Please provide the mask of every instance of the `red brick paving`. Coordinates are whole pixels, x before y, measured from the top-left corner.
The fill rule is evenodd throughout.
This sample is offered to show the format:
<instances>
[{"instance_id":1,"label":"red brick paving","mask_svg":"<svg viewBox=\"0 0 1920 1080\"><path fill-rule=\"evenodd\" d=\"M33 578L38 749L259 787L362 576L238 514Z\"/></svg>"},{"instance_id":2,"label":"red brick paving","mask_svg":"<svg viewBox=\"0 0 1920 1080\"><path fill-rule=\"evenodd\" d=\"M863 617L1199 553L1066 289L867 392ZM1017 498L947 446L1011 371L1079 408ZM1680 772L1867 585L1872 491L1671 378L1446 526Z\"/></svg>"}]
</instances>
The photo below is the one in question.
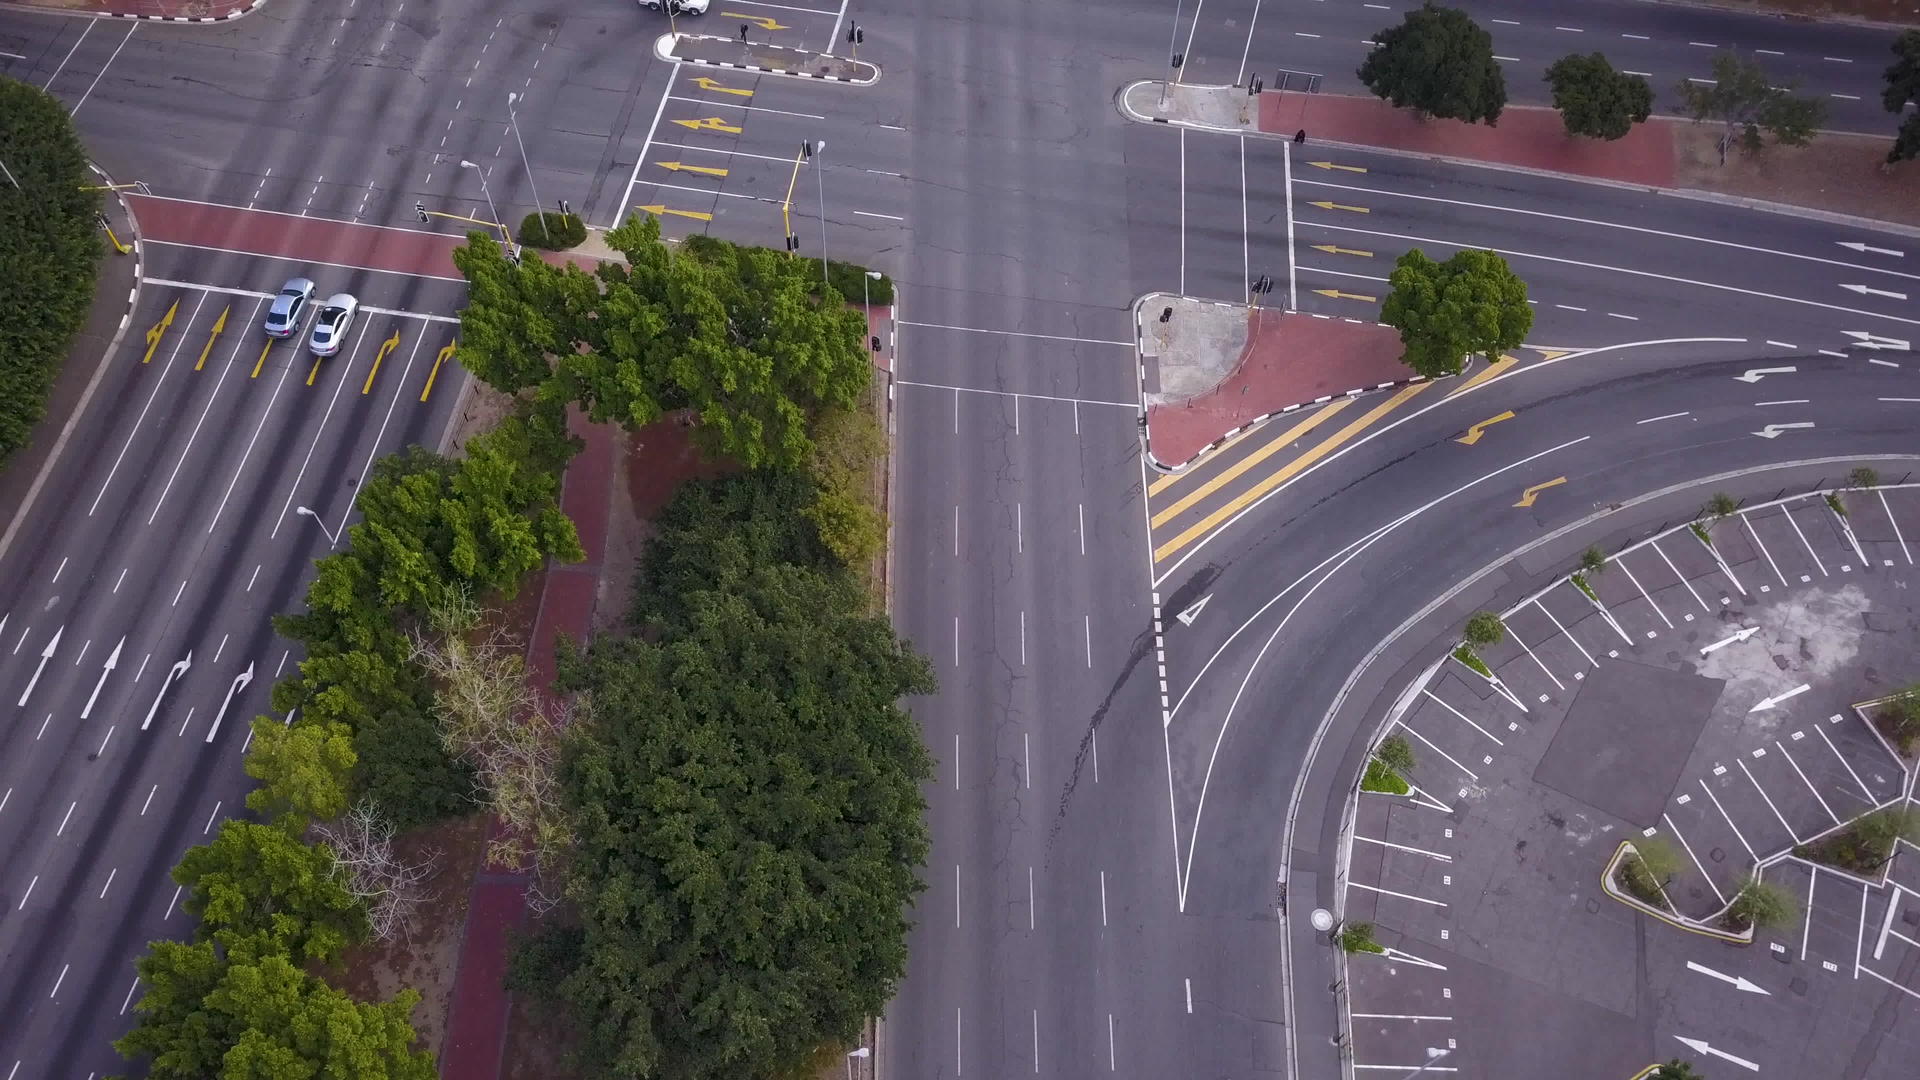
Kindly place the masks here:
<instances>
[{"instance_id":1,"label":"red brick paving","mask_svg":"<svg viewBox=\"0 0 1920 1080\"><path fill-rule=\"evenodd\" d=\"M1234 372L1214 390L1179 403L1151 406L1148 411L1148 439L1154 460L1169 468L1183 465L1224 434L1258 417L1323 397L1410 378L1413 373L1401 363L1398 331L1380 325L1264 309L1250 315L1249 342Z\"/></svg>"},{"instance_id":2,"label":"red brick paving","mask_svg":"<svg viewBox=\"0 0 1920 1080\"><path fill-rule=\"evenodd\" d=\"M131 194L127 197L138 220L143 241L184 245L405 274L463 280L451 259L452 250L465 242L464 235L429 232L159 197Z\"/></svg>"},{"instance_id":3,"label":"red brick paving","mask_svg":"<svg viewBox=\"0 0 1920 1080\"><path fill-rule=\"evenodd\" d=\"M1508 106L1495 127L1437 119L1421 120L1379 98L1320 94L1270 93L1261 95L1260 126L1262 131L1291 134L1303 128L1307 133L1306 155L1311 160L1315 138L1319 139L1450 156L1653 186L1673 187L1676 169L1672 125L1681 121L1657 117L1637 126L1621 140L1605 141L1567 136L1557 111L1548 108Z\"/></svg>"}]
</instances>

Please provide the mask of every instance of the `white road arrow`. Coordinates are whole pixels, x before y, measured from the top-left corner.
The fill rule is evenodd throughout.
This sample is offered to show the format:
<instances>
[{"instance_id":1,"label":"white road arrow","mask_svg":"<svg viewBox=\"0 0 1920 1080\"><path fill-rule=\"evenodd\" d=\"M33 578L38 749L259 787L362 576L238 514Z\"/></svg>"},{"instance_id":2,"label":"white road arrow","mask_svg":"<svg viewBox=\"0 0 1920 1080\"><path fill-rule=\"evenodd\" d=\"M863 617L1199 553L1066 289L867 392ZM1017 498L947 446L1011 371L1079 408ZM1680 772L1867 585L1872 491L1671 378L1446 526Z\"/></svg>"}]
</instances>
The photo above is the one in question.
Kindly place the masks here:
<instances>
[{"instance_id":1,"label":"white road arrow","mask_svg":"<svg viewBox=\"0 0 1920 1080\"><path fill-rule=\"evenodd\" d=\"M62 626L43 649L40 655L39 663L31 679L17 702L18 706L24 706L51 658L54 654L64 631L64 626Z\"/></svg>"},{"instance_id":2,"label":"white road arrow","mask_svg":"<svg viewBox=\"0 0 1920 1080\"><path fill-rule=\"evenodd\" d=\"M1765 430L1752 432L1756 436L1770 439L1777 438L1783 431L1795 429L1810 429L1816 426L1814 422L1794 422L1790 423L1770 424L1766 425Z\"/></svg>"},{"instance_id":3,"label":"white road arrow","mask_svg":"<svg viewBox=\"0 0 1920 1080\"><path fill-rule=\"evenodd\" d=\"M1207 594L1198 601L1176 615L1177 619L1185 625L1191 626L1197 617L1211 599L1211 594Z\"/></svg>"},{"instance_id":4,"label":"white road arrow","mask_svg":"<svg viewBox=\"0 0 1920 1080\"><path fill-rule=\"evenodd\" d=\"M1859 294L1899 300L1908 300L1907 294L1903 293L1876 289L1868 286L1856 284L1843 284L1839 287Z\"/></svg>"},{"instance_id":5,"label":"white road arrow","mask_svg":"<svg viewBox=\"0 0 1920 1080\"><path fill-rule=\"evenodd\" d=\"M1759 1071L1759 1064L1733 1055L1713 1047L1706 1041L1675 1035L1676 1039L1697 1053L1719 1058L1754 1072Z\"/></svg>"},{"instance_id":6,"label":"white road arrow","mask_svg":"<svg viewBox=\"0 0 1920 1080\"><path fill-rule=\"evenodd\" d=\"M1849 330L1844 333L1848 336L1854 338L1858 346L1871 349L1891 349L1899 351L1910 351L1912 345L1908 341L1874 334L1866 331Z\"/></svg>"},{"instance_id":7,"label":"white road arrow","mask_svg":"<svg viewBox=\"0 0 1920 1080\"><path fill-rule=\"evenodd\" d=\"M164 680L160 689L141 726L141 730L147 730L154 718L168 688L191 667L191 650L183 660L175 663Z\"/></svg>"},{"instance_id":8,"label":"white road arrow","mask_svg":"<svg viewBox=\"0 0 1920 1080\"><path fill-rule=\"evenodd\" d=\"M1805 683L1776 695L1764 698L1749 710L1750 713L1772 708L1789 699L1809 690L1810 686Z\"/></svg>"},{"instance_id":9,"label":"white road arrow","mask_svg":"<svg viewBox=\"0 0 1920 1080\"><path fill-rule=\"evenodd\" d=\"M1797 372L1797 368L1793 366L1754 369L1750 369L1743 374L1733 377L1737 380L1750 384L1759 382L1764 376L1774 374L1788 374Z\"/></svg>"},{"instance_id":10,"label":"white road arrow","mask_svg":"<svg viewBox=\"0 0 1920 1080\"><path fill-rule=\"evenodd\" d=\"M82 719L87 719L108 677L117 666L125 640L124 635L105 662L100 676L87 702L80 715Z\"/></svg>"},{"instance_id":11,"label":"white road arrow","mask_svg":"<svg viewBox=\"0 0 1920 1080\"><path fill-rule=\"evenodd\" d=\"M1759 627L1748 627L1728 637L1703 647L1699 650L1702 655L1708 655L1728 645L1733 643L1746 641L1758 631Z\"/></svg>"},{"instance_id":12,"label":"white road arrow","mask_svg":"<svg viewBox=\"0 0 1920 1080\"><path fill-rule=\"evenodd\" d=\"M225 713L236 695L250 683L254 676L254 664L250 661L248 668L234 679L218 714L204 741L210 743L214 741Z\"/></svg>"},{"instance_id":13,"label":"white road arrow","mask_svg":"<svg viewBox=\"0 0 1920 1080\"><path fill-rule=\"evenodd\" d=\"M1870 253L1896 257L1904 257L1904 252L1894 249L1876 247L1868 245L1863 242L1853 241L1855 242L1836 242L1841 246L1862 254Z\"/></svg>"},{"instance_id":14,"label":"white road arrow","mask_svg":"<svg viewBox=\"0 0 1920 1080\"><path fill-rule=\"evenodd\" d=\"M1689 970L1704 974L1721 981L1734 985L1738 989L1745 992L1756 993L1770 996L1770 992L1764 988L1742 977L1730 976L1692 961L1688 961L1687 966Z\"/></svg>"}]
</instances>

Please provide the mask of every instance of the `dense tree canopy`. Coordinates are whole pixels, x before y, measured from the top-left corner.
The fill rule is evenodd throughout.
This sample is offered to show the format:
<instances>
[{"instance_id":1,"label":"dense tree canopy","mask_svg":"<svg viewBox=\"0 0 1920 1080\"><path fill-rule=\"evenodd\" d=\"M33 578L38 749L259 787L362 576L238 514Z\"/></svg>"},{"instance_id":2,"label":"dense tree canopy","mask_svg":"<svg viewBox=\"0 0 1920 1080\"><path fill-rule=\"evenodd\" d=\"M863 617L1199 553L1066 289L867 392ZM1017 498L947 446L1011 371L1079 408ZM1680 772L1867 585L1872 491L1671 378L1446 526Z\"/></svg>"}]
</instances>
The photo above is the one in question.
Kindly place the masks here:
<instances>
[{"instance_id":1,"label":"dense tree canopy","mask_svg":"<svg viewBox=\"0 0 1920 1080\"><path fill-rule=\"evenodd\" d=\"M1378 32L1371 37L1375 45L1358 70L1358 77L1373 93L1400 108L1411 108L1421 115L1491 124L1496 123L1507 99L1502 69L1493 57L1491 36L1463 11L1428 2L1404 15L1403 23Z\"/></svg>"},{"instance_id":2,"label":"dense tree canopy","mask_svg":"<svg viewBox=\"0 0 1920 1080\"><path fill-rule=\"evenodd\" d=\"M1548 68L1545 78L1551 87L1554 105L1561 113L1565 129L1569 134L1611 140L1622 138L1637 124L1649 119L1652 107L1652 90L1645 77L1616 71L1601 52L1565 56Z\"/></svg>"},{"instance_id":3,"label":"dense tree canopy","mask_svg":"<svg viewBox=\"0 0 1920 1080\"><path fill-rule=\"evenodd\" d=\"M1490 251L1462 250L1443 263L1435 262L1417 247L1402 255L1390 277L1391 290L1382 308L1382 322L1399 329L1404 348L1403 360L1416 372L1433 378L1458 373L1467 355L1478 352L1490 358L1521 344L1533 323L1525 285L1499 256Z\"/></svg>"},{"instance_id":4,"label":"dense tree canopy","mask_svg":"<svg viewBox=\"0 0 1920 1080\"><path fill-rule=\"evenodd\" d=\"M1886 86L1881 99L1888 112L1899 113L1910 104L1920 104L1920 30L1906 30L1891 45L1897 59L1885 71ZM1896 135L1896 140L1886 159L1888 164L1920 157L1920 110L1904 117Z\"/></svg>"},{"instance_id":5,"label":"dense tree canopy","mask_svg":"<svg viewBox=\"0 0 1920 1080\"><path fill-rule=\"evenodd\" d=\"M172 874L175 881L189 890L183 907L201 920L195 934L203 941L224 930L244 937L261 937L301 960L329 960L365 932L365 919L358 902L335 877L332 855L323 847L309 846L284 829L229 818L211 844L190 848Z\"/></svg>"},{"instance_id":6,"label":"dense tree canopy","mask_svg":"<svg viewBox=\"0 0 1920 1080\"><path fill-rule=\"evenodd\" d=\"M1730 50L1722 50L1714 55L1711 82L1682 81L1676 88L1685 112L1697 122L1717 122L1724 126L1717 145L1723 165L1728 151L1736 143L1747 153L1757 153L1765 147L1767 135L1782 145L1799 146L1808 144L1827 114L1824 100L1794 96L1793 87L1778 84L1757 61L1742 57Z\"/></svg>"}]
</instances>

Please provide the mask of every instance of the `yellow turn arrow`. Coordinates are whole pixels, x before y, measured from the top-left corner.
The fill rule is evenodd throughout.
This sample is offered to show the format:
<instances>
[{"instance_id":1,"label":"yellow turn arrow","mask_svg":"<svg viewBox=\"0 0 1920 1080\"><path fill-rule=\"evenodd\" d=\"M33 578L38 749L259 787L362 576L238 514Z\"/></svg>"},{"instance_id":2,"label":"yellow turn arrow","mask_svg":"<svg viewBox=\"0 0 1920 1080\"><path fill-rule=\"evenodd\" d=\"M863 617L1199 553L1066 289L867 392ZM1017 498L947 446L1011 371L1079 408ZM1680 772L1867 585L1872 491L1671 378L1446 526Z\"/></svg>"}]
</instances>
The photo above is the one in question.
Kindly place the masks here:
<instances>
[{"instance_id":1,"label":"yellow turn arrow","mask_svg":"<svg viewBox=\"0 0 1920 1080\"><path fill-rule=\"evenodd\" d=\"M674 171L685 171L712 176L723 177L729 175L729 170L725 168L709 167L690 165L675 161L665 161L654 163L661 167Z\"/></svg>"},{"instance_id":2,"label":"yellow turn arrow","mask_svg":"<svg viewBox=\"0 0 1920 1080\"><path fill-rule=\"evenodd\" d=\"M1328 161L1313 161L1308 164L1327 170L1338 170L1359 173L1366 173L1369 169L1362 167L1335 163Z\"/></svg>"},{"instance_id":3,"label":"yellow turn arrow","mask_svg":"<svg viewBox=\"0 0 1920 1080\"><path fill-rule=\"evenodd\" d=\"M723 118L717 117L709 117L695 120L677 119L672 122L693 130L711 130L732 133L741 133L743 128L727 124Z\"/></svg>"},{"instance_id":4,"label":"yellow turn arrow","mask_svg":"<svg viewBox=\"0 0 1920 1080\"><path fill-rule=\"evenodd\" d=\"M369 393L382 361L400 343L400 335L397 329L391 337L383 341L374 361L371 369L363 385L363 396Z\"/></svg>"},{"instance_id":5,"label":"yellow turn arrow","mask_svg":"<svg viewBox=\"0 0 1920 1080\"><path fill-rule=\"evenodd\" d=\"M1340 254L1364 257L1373 257L1374 253L1370 251L1355 249L1348 249L1328 244L1330 245L1311 245L1312 249L1331 254Z\"/></svg>"},{"instance_id":6,"label":"yellow turn arrow","mask_svg":"<svg viewBox=\"0 0 1920 1080\"><path fill-rule=\"evenodd\" d=\"M419 399L423 403L427 401L442 364L455 354L457 341L451 341L439 351Z\"/></svg>"},{"instance_id":7,"label":"yellow turn arrow","mask_svg":"<svg viewBox=\"0 0 1920 1080\"><path fill-rule=\"evenodd\" d=\"M1535 502L1537 494L1546 489L1567 483L1565 475L1548 481L1525 488L1519 501L1512 505L1517 508L1531 507Z\"/></svg>"},{"instance_id":8,"label":"yellow turn arrow","mask_svg":"<svg viewBox=\"0 0 1920 1080\"><path fill-rule=\"evenodd\" d=\"M1308 205L1327 210L1339 210L1365 214L1371 211L1367 208L1336 203L1329 201L1313 201Z\"/></svg>"},{"instance_id":9,"label":"yellow turn arrow","mask_svg":"<svg viewBox=\"0 0 1920 1080\"><path fill-rule=\"evenodd\" d=\"M768 31L787 29L786 25L777 23L772 17L757 15L750 15L736 12L724 11L719 14L723 17L739 18L755 24Z\"/></svg>"},{"instance_id":10,"label":"yellow turn arrow","mask_svg":"<svg viewBox=\"0 0 1920 1080\"><path fill-rule=\"evenodd\" d=\"M753 96L754 90L726 87L709 77L702 76L694 79L695 85L704 90L748 97Z\"/></svg>"},{"instance_id":11,"label":"yellow turn arrow","mask_svg":"<svg viewBox=\"0 0 1920 1080\"><path fill-rule=\"evenodd\" d=\"M638 209L657 215L675 215L703 221L710 221L714 218L711 213L696 211L675 209L669 208L662 204L638 206Z\"/></svg>"},{"instance_id":12,"label":"yellow turn arrow","mask_svg":"<svg viewBox=\"0 0 1920 1080\"><path fill-rule=\"evenodd\" d=\"M1312 291L1316 294L1336 299L1346 299L1370 302L1376 302L1377 298L1370 295L1346 293L1336 289L1317 289Z\"/></svg>"},{"instance_id":13,"label":"yellow turn arrow","mask_svg":"<svg viewBox=\"0 0 1920 1080\"><path fill-rule=\"evenodd\" d=\"M151 358L166 330L171 326L178 308L179 302L177 298L166 312L162 319L145 333L147 348L142 360L143 364L150 362Z\"/></svg>"},{"instance_id":14,"label":"yellow turn arrow","mask_svg":"<svg viewBox=\"0 0 1920 1080\"><path fill-rule=\"evenodd\" d=\"M196 371L201 370L215 342L224 329L231 309L230 303L218 319L212 330L209 338L195 366Z\"/></svg>"},{"instance_id":15,"label":"yellow turn arrow","mask_svg":"<svg viewBox=\"0 0 1920 1080\"><path fill-rule=\"evenodd\" d=\"M1463 445L1473 445L1478 442L1487 428L1494 424L1514 418L1515 414L1512 410L1507 410L1486 420L1471 425L1466 435L1455 440Z\"/></svg>"}]
</instances>

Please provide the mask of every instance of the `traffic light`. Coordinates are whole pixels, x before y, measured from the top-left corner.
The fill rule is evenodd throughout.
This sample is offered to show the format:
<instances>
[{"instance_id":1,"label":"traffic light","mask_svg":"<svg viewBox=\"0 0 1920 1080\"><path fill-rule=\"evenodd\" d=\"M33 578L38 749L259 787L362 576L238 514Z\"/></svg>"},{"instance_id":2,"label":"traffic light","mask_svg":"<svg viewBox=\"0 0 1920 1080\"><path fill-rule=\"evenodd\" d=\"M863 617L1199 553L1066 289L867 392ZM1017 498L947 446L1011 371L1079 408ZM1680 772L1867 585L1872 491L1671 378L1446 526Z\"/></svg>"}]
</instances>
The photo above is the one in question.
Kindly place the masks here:
<instances>
[{"instance_id":1,"label":"traffic light","mask_svg":"<svg viewBox=\"0 0 1920 1080\"><path fill-rule=\"evenodd\" d=\"M852 44L860 44L864 42L864 30L856 23L849 25L847 33L847 41Z\"/></svg>"}]
</instances>

